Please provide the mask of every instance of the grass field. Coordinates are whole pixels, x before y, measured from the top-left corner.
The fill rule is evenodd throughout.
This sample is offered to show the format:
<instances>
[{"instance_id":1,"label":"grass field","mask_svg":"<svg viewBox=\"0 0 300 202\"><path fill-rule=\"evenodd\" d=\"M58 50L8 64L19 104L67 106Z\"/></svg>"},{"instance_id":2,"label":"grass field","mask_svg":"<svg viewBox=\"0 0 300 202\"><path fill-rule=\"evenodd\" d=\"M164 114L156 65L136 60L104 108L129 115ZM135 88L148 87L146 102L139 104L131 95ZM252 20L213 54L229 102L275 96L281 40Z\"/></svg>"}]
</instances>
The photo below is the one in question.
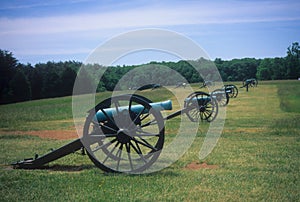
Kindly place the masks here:
<instances>
[{"instance_id":1,"label":"grass field","mask_svg":"<svg viewBox=\"0 0 300 202\"><path fill-rule=\"evenodd\" d=\"M299 201L300 191L300 81L269 81L267 82L260 82L258 88L250 88L248 93L241 89L237 98L231 99L227 108L227 115L224 129L217 145L209 156L202 161L197 158L203 138L203 132L207 127L207 123L201 123L199 133L191 147L183 157L169 167L156 173L142 175L108 174L95 167L87 156L71 154L50 164L50 168L35 170L14 170L8 165L17 160L32 156L36 153L42 154L48 152L50 148L56 148L70 141L32 136L32 130L36 133L47 131L74 131L73 124L71 103L72 97L40 100L0 106L0 170L0 201ZM168 99L173 95L162 89L148 91L144 94L155 101ZM168 123L166 131L166 140L172 131L172 124L176 124L176 119ZM103 93L96 96L99 100L109 96L109 93ZM193 169L187 166L192 163L205 166ZM238 87L241 83L235 83Z\"/></svg>"}]
</instances>

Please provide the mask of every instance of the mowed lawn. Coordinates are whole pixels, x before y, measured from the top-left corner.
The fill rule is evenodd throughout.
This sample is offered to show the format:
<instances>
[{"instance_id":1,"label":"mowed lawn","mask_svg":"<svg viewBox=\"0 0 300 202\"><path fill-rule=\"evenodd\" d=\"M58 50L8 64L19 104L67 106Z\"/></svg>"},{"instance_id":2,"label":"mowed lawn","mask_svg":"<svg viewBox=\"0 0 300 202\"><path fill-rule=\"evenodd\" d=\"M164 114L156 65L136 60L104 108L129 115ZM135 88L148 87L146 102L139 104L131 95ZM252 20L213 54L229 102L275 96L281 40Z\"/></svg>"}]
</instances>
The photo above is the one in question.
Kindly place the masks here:
<instances>
[{"instance_id":1,"label":"mowed lawn","mask_svg":"<svg viewBox=\"0 0 300 202\"><path fill-rule=\"evenodd\" d=\"M27 157L33 157L35 153L44 154L52 148L57 148L71 141L46 138L33 135L47 131L63 132L74 130L72 116L71 97L41 100L0 106L0 193L1 201L299 201L300 191L300 81L268 81L260 82L258 87L250 88L248 93L245 89L239 88L239 94L237 98L231 99L227 108L226 120L222 135L212 153L205 159L199 160L198 156L208 123L200 123L200 129L194 142L185 155L169 167L155 173L143 175L108 174L95 167L88 157L75 153L49 164L49 168L34 170L13 170L9 164ZM143 92L143 94L155 101L173 99L172 94L163 89ZM166 141L172 133L178 119L168 121L166 128ZM99 100L109 97L109 93L103 93L96 96ZM194 85L194 90L200 90L198 85ZM233 82L239 87L241 82ZM197 166L192 168L191 163Z\"/></svg>"}]
</instances>

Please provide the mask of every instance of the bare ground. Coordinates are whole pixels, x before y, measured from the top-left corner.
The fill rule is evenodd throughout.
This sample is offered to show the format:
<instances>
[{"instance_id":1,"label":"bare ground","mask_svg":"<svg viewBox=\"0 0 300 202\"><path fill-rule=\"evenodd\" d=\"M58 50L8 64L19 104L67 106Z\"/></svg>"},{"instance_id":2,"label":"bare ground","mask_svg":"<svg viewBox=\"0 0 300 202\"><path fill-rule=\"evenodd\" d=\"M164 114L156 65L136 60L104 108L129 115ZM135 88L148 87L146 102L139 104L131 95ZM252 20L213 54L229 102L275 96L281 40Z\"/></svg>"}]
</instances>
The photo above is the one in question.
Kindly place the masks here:
<instances>
[{"instance_id":1,"label":"bare ground","mask_svg":"<svg viewBox=\"0 0 300 202\"><path fill-rule=\"evenodd\" d=\"M220 166L216 165L210 165L205 162L203 163L196 162L192 162L186 166L185 169L189 170L193 170L206 169L216 169Z\"/></svg>"},{"instance_id":2,"label":"bare ground","mask_svg":"<svg viewBox=\"0 0 300 202\"><path fill-rule=\"evenodd\" d=\"M75 129L73 130L50 130L32 131L0 131L0 134L10 134L15 135L13 134L20 135L30 135L37 136L41 138L53 139L62 140L74 139L78 138L78 135Z\"/></svg>"}]
</instances>

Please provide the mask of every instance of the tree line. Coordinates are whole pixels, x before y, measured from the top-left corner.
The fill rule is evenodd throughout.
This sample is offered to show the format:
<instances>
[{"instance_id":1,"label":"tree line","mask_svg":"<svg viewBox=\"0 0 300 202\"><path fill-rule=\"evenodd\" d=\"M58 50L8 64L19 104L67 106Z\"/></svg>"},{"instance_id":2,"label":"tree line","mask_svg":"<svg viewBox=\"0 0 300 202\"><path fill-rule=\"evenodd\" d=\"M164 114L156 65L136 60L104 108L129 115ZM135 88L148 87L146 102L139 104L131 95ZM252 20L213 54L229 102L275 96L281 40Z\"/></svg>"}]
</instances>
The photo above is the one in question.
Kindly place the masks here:
<instances>
[{"instance_id":1,"label":"tree line","mask_svg":"<svg viewBox=\"0 0 300 202\"><path fill-rule=\"evenodd\" d=\"M285 57L267 58L262 59L248 58L225 60L217 58L213 61L201 58L195 61L161 62L151 62L143 67L135 65L112 66L105 68L98 64L85 64L76 61L56 62L38 63L33 66L30 64L20 64L10 51L0 50L0 104L4 104L30 100L66 96L72 95L74 83L78 75L78 82L84 84L82 89L78 88L76 93L80 94L93 92L110 91L116 89L126 89L141 85L145 80L154 83L158 82L162 85L175 85L184 78L190 83L202 82L203 80L197 71L197 67L201 68L201 72L209 75L212 65L217 67L223 81L241 81L247 78L255 78L263 80L296 79L300 77L300 47L298 41L287 47L287 54ZM120 83L122 79L128 81L124 83ZM212 76L210 80L218 79ZM164 69L164 66L170 67Z\"/></svg>"}]
</instances>

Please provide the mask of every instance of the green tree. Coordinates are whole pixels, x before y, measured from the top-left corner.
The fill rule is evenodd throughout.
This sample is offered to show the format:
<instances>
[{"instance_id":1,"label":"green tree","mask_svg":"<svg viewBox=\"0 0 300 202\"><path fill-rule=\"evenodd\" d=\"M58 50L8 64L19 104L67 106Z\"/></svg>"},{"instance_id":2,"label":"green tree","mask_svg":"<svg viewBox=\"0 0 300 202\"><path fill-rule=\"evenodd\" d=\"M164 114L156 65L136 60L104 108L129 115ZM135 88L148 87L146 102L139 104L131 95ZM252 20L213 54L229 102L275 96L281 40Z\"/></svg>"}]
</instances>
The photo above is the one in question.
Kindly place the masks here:
<instances>
[{"instance_id":1,"label":"green tree","mask_svg":"<svg viewBox=\"0 0 300 202\"><path fill-rule=\"evenodd\" d=\"M256 77L260 80L270 80L272 77L272 59L268 58L263 59L260 63L260 64L257 69Z\"/></svg>"},{"instance_id":2,"label":"green tree","mask_svg":"<svg viewBox=\"0 0 300 202\"><path fill-rule=\"evenodd\" d=\"M299 77L300 77L300 47L298 42L294 42L291 46L288 47L286 59L286 75L287 79L295 79Z\"/></svg>"},{"instance_id":3,"label":"green tree","mask_svg":"<svg viewBox=\"0 0 300 202\"><path fill-rule=\"evenodd\" d=\"M285 65L285 59L280 57L275 57L277 58L272 59L272 72L271 79L273 80L284 79L286 78L285 74L286 70Z\"/></svg>"},{"instance_id":4,"label":"green tree","mask_svg":"<svg viewBox=\"0 0 300 202\"><path fill-rule=\"evenodd\" d=\"M24 73L20 70L18 70L10 82L10 87L8 99L11 102L17 102L29 100L31 99L31 93L30 84L27 79Z\"/></svg>"},{"instance_id":5,"label":"green tree","mask_svg":"<svg viewBox=\"0 0 300 202\"><path fill-rule=\"evenodd\" d=\"M30 75L29 79L31 87L31 91L32 99L39 99L43 97L42 91L43 87L43 77L42 72L41 72L37 69L33 69L33 70Z\"/></svg>"},{"instance_id":6,"label":"green tree","mask_svg":"<svg viewBox=\"0 0 300 202\"><path fill-rule=\"evenodd\" d=\"M50 72L46 77L44 80L44 82L43 87L44 85L43 91L43 95L46 97L44 98L49 98L56 97L60 96L60 86L59 75L55 72Z\"/></svg>"},{"instance_id":7,"label":"green tree","mask_svg":"<svg viewBox=\"0 0 300 202\"><path fill-rule=\"evenodd\" d=\"M12 53L7 51L3 50L0 49L0 104L3 103L7 103L7 100L4 100L8 97L9 89L9 84L15 73L18 62L16 58L15 57L14 58Z\"/></svg>"},{"instance_id":8,"label":"green tree","mask_svg":"<svg viewBox=\"0 0 300 202\"><path fill-rule=\"evenodd\" d=\"M73 93L77 95L80 94L86 94L96 92L97 84L93 81L92 76L91 77L85 67L82 67L77 74L77 76L74 85L74 89Z\"/></svg>"},{"instance_id":9,"label":"green tree","mask_svg":"<svg viewBox=\"0 0 300 202\"><path fill-rule=\"evenodd\" d=\"M72 95L73 90L73 86L77 75L75 71L69 67L66 67L62 74L60 79L61 83L61 95L64 96L68 95Z\"/></svg>"}]
</instances>

